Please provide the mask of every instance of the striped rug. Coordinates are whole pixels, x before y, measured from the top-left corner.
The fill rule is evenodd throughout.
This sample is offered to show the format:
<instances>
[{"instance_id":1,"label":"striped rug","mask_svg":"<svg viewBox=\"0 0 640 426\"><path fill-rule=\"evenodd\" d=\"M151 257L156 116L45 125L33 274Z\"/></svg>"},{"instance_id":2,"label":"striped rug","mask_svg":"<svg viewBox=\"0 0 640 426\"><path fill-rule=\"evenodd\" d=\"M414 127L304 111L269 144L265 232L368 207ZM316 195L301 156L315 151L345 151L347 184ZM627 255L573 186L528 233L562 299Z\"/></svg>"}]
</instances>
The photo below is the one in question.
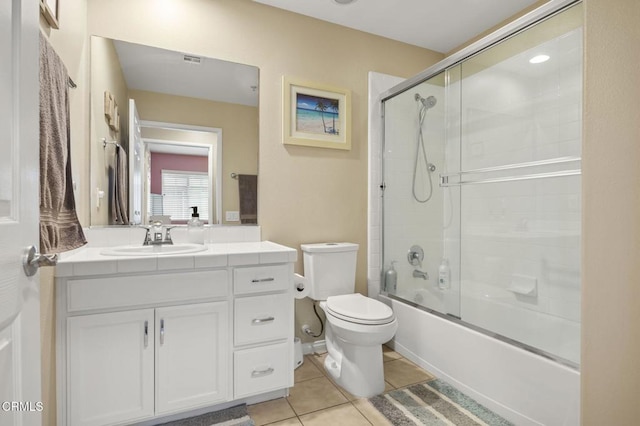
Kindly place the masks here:
<instances>
[{"instance_id":1,"label":"striped rug","mask_svg":"<svg viewBox=\"0 0 640 426\"><path fill-rule=\"evenodd\" d=\"M430 425L479 425L502 426L513 425L512 423L499 416L443 381L436 379L423 383L414 385L369 398L369 402L385 417L395 426Z\"/></svg>"}]
</instances>

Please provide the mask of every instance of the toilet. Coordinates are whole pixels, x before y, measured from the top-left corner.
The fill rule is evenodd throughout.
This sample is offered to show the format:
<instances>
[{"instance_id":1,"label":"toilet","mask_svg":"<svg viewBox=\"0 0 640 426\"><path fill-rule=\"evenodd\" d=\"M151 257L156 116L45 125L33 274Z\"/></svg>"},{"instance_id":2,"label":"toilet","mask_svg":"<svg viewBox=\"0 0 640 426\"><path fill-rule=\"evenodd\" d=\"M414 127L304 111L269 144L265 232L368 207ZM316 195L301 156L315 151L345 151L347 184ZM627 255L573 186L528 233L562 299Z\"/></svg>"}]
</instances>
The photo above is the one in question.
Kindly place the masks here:
<instances>
[{"instance_id":1,"label":"toilet","mask_svg":"<svg viewBox=\"0 0 640 426\"><path fill-rule=\"evenodd\" d=\"M324 364L325 369L336 383L355 396L368 397L383 393L385 387L382 352L382 344L388 341L394 336L398 326L394 313L390 307L381 302L354 292L355 288L355 276L358 245L351 243L302 244L305 280L310 289L309 298L320 302L320 306L326 314L326 330L325 335L328 354Z\"/></svg>"}]
</instances>

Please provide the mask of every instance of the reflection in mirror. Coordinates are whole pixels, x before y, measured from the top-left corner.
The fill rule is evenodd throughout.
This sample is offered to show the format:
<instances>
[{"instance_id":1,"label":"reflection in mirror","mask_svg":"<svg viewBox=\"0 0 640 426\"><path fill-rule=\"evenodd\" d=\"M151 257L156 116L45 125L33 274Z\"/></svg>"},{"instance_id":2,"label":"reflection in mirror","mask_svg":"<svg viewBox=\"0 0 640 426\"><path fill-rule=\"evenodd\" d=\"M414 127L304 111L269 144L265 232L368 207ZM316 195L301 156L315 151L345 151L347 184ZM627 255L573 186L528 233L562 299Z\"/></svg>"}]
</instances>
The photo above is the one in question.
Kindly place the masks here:
<instances>
[{"instance_id":1,"label":"reflection in mirror","mask_svg":"<svg viewBox=\"0 0 640 426\"><path fill-rule=\"evenodd\" d=\"M197 206L202 220L210 224L257 223L257 185L244 185L232 176L242 175L254 181L258 165L258 71L255 67L93 36L91 42L91 225L144 224L154 220L183 225L191 217L191 206Z\"/></svg>"}]
</instances>

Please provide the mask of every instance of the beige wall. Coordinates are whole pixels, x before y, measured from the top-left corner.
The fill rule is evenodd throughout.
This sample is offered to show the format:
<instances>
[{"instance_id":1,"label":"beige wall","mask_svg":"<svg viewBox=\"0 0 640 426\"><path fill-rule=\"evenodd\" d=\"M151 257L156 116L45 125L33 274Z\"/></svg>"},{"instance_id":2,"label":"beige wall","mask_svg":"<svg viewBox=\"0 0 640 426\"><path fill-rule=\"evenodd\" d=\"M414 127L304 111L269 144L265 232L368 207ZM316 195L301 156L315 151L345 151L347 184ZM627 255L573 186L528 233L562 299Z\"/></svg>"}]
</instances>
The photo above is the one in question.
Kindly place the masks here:
<instances>
[{"instance_id":1,"label":"beige wall","mask_svg":"<svg viewBox=\"0 0 640 426\"><path fill-rule=\"evenodd\" d=\"M534 3L528 7L524 9L518 13L508 18L488 29L480 33L459 46L446 53L446 56L449 56L468 46L477 41L499 29L530 12L544 4L549 2L549 0L539 0Z\"/></svg>"},{"instance_id":2,"label":"beige wall","mask_svg":"<svg viewBox=\"0 0 640 426\"><path fill-rule=\"evenodd\" d=\"M91 225L107 225L112 223L109 200L109 184L108 173L115 165L115 146L110 144L104 147L100 141L103 137L110 141L116 141L128 150L128 90L115 47L111 40L94 37L91 39L90 70L91 68L90 138L91 174L90 178L91 202L90 212L91 218ZM108 90L117 105L120 118L120 130L116 131L111 128L105 115L104 94ZM95 192L99 187L105 194L98 208ZM78 203L78 208L84 210L90 206Z\"/></svg>"},{"instance_id":3,"label":"beige wall","mask_svg":"<svg viewBox=\"0 0 640 426\"><path fill-rule=\"evenodd\" d=\"M352 241L360 244L356 282L356 290L366 294L367 169L367 72L372 71L408 77L442 59L441 54L269 7L247 0L189 0L162 3L169 7L163 11L154 0L88 0L88 27L91 34L257 66L260 70L259 222L262 227L262 237L296 248L302 243L326 241ZM334 150L282 145L282 79L284 75L350 89L352 93L352 150L347 152ZM312 310L300 307L295 315L315 324ZM302 272L302 255L295 270Z\"/></svg>"},{"instance_id":4,"label":"beige wall","mask_svg":"<svg viewBox=\"0 0 640 426\"><path fill-rule=\"evenodd\" d=\"M136 106L141 119L144 120L177 123L199 126L218 128L222 129L222 218L224 224L225 210L239 210L238 181L230 177L231 172L246 174L258 174L258 141L259 137L258 128L258 108L244 105L207 101L207 100L130 90L129 96L136 99ZM235 225L240 222L230 222Z\"/></svg>"},{"instance_id":5,"label":"beige wall","mask_svg":"<svg viewBox=\"0 0 640 426\"><path fill-rule=\"evenodd\" d=\"M408 77L441 58L438 54L279 11L244 0L182 1L181 9L164 15L149 0L133 2L122 0L89 0L91 33L252 64L261 68L260 159L260 218L264 237L296 247L303 242L337 239L359 242L363 248L366 242L366 72L370 70ZM640 3L635 0L586 0L585 113L583 157L583 196L582 422L586 425L616 424L627 425L637 424L636 404L640 389L640 265L639 258L640 178L640 132L639 79ZM353 149L349 153L281 146L281 78L283 74L308 78L353 90ZM84 0L66 0L60 4L61 30L53 30L50 40L67 65L70 75L80 87L71 93L73 163L79 186L78 205L87 205L88 157L88 67ZM42 273L43 380L44 424L55 425L54 384L50 377L54 367L53 342L52 276ZM365 254L362 248L358 260L358 290L365 292ZM89 210L80 209L81 222L88 224ZM323 33L322 43L310 34Z\"/></svg>"},{"instance_id":6,"label":"beige wall","mask_svg":"<svg viewBox=\"0 0 640 426\"><path fill-rule=\"evenodd\" d=\"M90 136L89 35L97 35L254 65L260 67L260 103L259 220L263 230L263 237L295 247L305 242L332 240L354 241L361 245L358 261L357 290L366 293L366 278L367 100L367 72L373 71L408 77L441 59L441 54L263 6L248 0L188 0L168 2L175 10L161 10L153 0L66 0L60 4L60 30L49 30L45 22L40 25L62 58L78 87L71 92L72 160L77 185L76 198L81 223L88 227L90 214L89 145L95 143ZM304 78L350 89L352 93L352 150L348 152L282 146L282 75ZM44 425L55 425L55 331L52 274L45 272L41 274L42 326ZM299 315L313 317L310 309ZM302 271L301 260L296 269Z\"/></svg>"},{"instance_id":7,"label":"beige wall","mask_svg":"<svg viewBox=\"0 0 640 426\"><path fill-rule=\"evenodd\" d=\"M582 420L583 425L638 425L638 398L640 394L640 120L640 28L640 3L636 0L585 0L585 7L585 96L583 156L583 258L581 386Z\"/></svg>"}]
</instances>

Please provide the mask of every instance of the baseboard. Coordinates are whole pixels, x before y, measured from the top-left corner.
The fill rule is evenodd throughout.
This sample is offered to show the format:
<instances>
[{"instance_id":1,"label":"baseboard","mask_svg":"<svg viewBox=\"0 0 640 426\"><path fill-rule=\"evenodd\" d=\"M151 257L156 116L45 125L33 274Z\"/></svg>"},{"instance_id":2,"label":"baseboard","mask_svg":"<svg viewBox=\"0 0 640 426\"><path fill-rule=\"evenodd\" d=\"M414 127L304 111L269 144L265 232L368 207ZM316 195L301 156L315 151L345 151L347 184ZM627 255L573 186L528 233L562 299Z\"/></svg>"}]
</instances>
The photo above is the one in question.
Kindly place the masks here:
<instances>
[{"instance_id":1,"label":"baseboard","mask_svg":"<svg viewBox=\"0 0 640 426\"><path fill-rule=\"evenodd\" d=\"M324 339L320 340L319 340L312 342L303 343L302 346L302 350L304 355L306 355L314 353L321 353L326 352L326 343Z\"/></svg>"}]
</instances>

